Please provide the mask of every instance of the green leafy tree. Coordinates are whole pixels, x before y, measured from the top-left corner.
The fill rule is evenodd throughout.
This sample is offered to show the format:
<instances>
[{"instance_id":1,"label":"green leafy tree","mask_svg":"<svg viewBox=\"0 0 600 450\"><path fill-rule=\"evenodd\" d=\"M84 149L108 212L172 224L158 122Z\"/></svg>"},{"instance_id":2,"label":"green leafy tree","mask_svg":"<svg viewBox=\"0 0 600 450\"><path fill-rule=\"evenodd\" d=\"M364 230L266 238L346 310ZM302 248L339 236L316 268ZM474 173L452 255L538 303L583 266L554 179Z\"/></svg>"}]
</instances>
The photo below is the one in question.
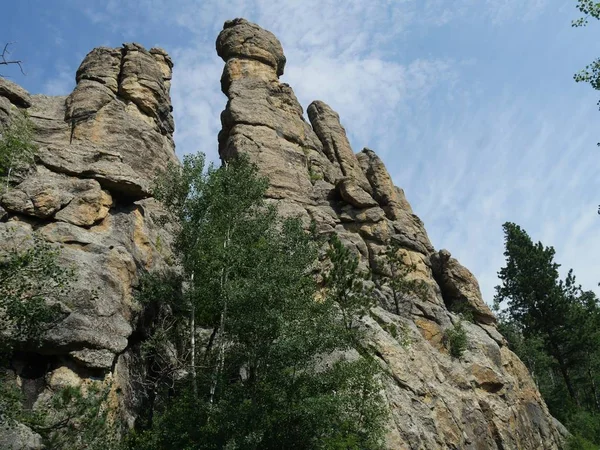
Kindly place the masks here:
<instances>
[{"instance_id":1,"label":"green leafy tree","mask_svg":"<svg viewBox=\"0 0 600 450\"><path fill-rule=\"evenodd\" d=\"M143 306L143 312L140 317L137 328L142 337L139 349L142 362L145 366L143 376L135 377L136 389L146 394L137 420L139 424L151 424L156 409L165 403L175 384L186 372L190 362L189 327L188 318L190 314L190 304L183 291L181 275L173 270L142 274L134 297Z\"/></svg>"},{"instance_id":2,"label":"green leafy tree","mask_svg":"<svg viewBox=\"0 0 600 450\"><path fill-rule=\"evenodd\" d=\"M171 167L158 183L157 196L177 219L179 230L175 246L183 271L185 304L189 305L186 316L191 352L188 363L188 377L176 384L171 398L156 414L146 430L139 430L130 437L129 448L144 449L175 448L214 449L335 449L380 449L384 416L373 364L365 359L351 360L343 355L350 347L346 326L332 296L319 296L312 272L317 261L317 247L296 219L281 220L274 208L263 201L268 182L258 176L256 167L245 158L237 158L222 167L205 169L203 156L187 156L182 168ZM200 346L192 343L199 327L210 330L210 337Z\"/></svg>"},{"instance_id":3,"label":"green leafy tree","mask_svg":"<svg viewBox=\"0 0 600 450\"><path fill-rule=\"evenodd\" d=\"M600 2L595 2L591 0L578 0L576 7L583 16L577 19L572 21L572 27L582 27L587 25L590 18L596 19L600 19ZM592 88L596 90L600 90L600 58L596 58L582 70L581 70L574 75L574 80L577 82L589 83ZM600 107L600 100L597 105ZM600 146L600 142L596 145Z\"/></svg>"},{"instance_id":4,"label":"green leafy tree","mask_svg":"<svg viewBox=\"0 0 600 450\"><path fill-rule=\"evenodd\" d=\"M69 292L69 286L73 276L73 271L60 265L58 261L58 250L34 235L19 239L10 229L4 236L12 241L6 250L0 253L0 335L0 424L11 426L17 421L27 422L31 417L32 412L23 410L23 395L14 383L11 373L7 370L14 350L35 348L47 330L54 325L61 316L58 300Z\"/></svg>"},{"instance_id":5,"label":"green leafy tree","mask_svg":"<svg viewBox=\"0 0 600 450\"><path fill-rule=\"evenodd\" d=\"M4 355L8 355L17 346L25 347L35 345L47 329L53 325L60 316L58 302L69 290L70 283L74 275L72 270L59 264L58 260L59 250L34 235L20 238L9 231L6 236L14 241L5 252L0 253L0 324L3 331L0 337L0 347Z\"/></svg>"}]
</instances>

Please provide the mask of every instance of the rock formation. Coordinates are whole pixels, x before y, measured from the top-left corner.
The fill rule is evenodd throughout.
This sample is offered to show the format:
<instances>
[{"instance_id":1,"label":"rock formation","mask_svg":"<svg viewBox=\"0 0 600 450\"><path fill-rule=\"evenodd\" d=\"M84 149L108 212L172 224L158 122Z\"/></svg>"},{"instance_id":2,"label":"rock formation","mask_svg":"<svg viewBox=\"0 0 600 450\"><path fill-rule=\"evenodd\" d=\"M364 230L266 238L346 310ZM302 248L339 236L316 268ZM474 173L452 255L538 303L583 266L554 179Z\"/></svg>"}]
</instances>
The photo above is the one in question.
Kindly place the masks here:
<instances>
[{"instance_id":1,"label":"rock formation","mask_svg":"<svg viewBox=\"0 0 600 450\"><path fill-rule=\"evenodd\" d=\"M149 189L158 169L170 162L177 162L172 138L173 122L169 92L172 62L162 49L146 50L136 44L127 44L120 48L97 48L87 55L77 72L77 86L67 98L30 95L15 84L0 78L0 122L5 122L20 109L25 109L33 123L37 148L36 165L0 198L0 251L22 242L34 232L48 242L61 248L60 257L65 267L73 267L75 275L71 294L60 302L66 318L50 331L39 348L22 354L13 362L18 381L30 395L32 402L52 389L67 384L78 385L87 380L112 380L114 390L125 394L118 397L125 418L133 424L136 396L130 377L135 353L131 351L132 335L140 308L133 299L133 289L142 270L151 270L162 267L169 256L168 243L170 238L168 230L155 225L154 217L162 212L159 206L149 195Z\"/></svg>"},{"instance_id":2,"label":"rock formation","mask_svg":"<svg viewBox=\"0 0 600 450\"><path fill-rule=\"evenodd\" d=\"M280 81L286 61L281 44L273 34L243 19L227 21L217 40L217 53L226 62L220 84L228 99L218 139L220 157L225 160L237 154L247 154L269 178L268 201L276 204L283 215L299 216L307 228L314 222L319 233L337 235L375 275L374 292L379 304L362 322L367 336L366 347L379 359L384 370L383 387L390 413L387 447L391 449L559 449L563 428L551 417L524 364L510 351L496 327L495 318L483 300L475 277L445 250L435 251L420 220L413 212L402 190L395 186L382 161L368 148L355 155L337 113L320 100L307 107L309 124L291 87ZM131 295L142 270L160 269L169 259L170 230L154 223L161 207L150 197L149 189L157 170L176 160L172 135L174 127L169 96L172 63L165 51L127 44L120 48L96 48L86 56L76 74L77 86L67 98L32 95L8 80L0 79L0 125L19 109L27 111L35 126L35 140L39 148L34 168L0 198L0 252L35 232L48 242L62 248L61 259L78 273L72 294L62 302L66 317L46 337L41 346L19 356L14 365L19 382L31 393L31 403L46 393L44 386L77 385L90 380L112 380L121 411L130 424L134 422L138 395L132 375L142 366L137 359L135 330L140 308ZM416 268L410 276L425 283L427 296L406 295L397 311L390 290L379 282L390 275L383 255L392 242L401 247L404 260ZM468 349L459 360L449 355L444 332L460 321L458 310L472 312L473 322L463 322L468 334ZM34 449L35 437L20 429L22 442Z\"/></svg>"},{"instance_id":3,"label":"rock formation","mask_svg":"<svg viewBox=\"0 0 600 450\"><path fill-rule=\"evenodd\" d=\"M307 109L310 126L304 119L303 110L289 85L279 82L286 61L281 45L271 33L243 19L227 21L216 43L217 53L226 62L220 85L229 100L221 116L223 128L219 135L220 156L225 160L239 153L247 154L270 180L269 199L277 204L283 214L301 217L307 226L313 220L321 234L335 233L380 279L387 276L383 254L392 241L402 248L406 262L416 266L413 277L426 283L428 294L425 299L407 294L398 315L390 292L380 283L376 283L374 292L380 303L362 322L368 336L366 344L380 360L385 370L384 382L385 394L391 414L387 444L390 449L555 449L560 447L562 428L550 415L525 366L509 349L496 327L496 319L483 300L475 277L445 250L435 251L419 218L414 214L401 189L395 187L383 163L372 150L366 149L355 155L337 113L321 101L312 102ZM444 342L444 333L461 319L452 311L469 311L473 317L473 322L462 322L468 333L468 349L461 359L451 358ZM392 330L403 330L411 344L403 346Z\"/></svg>"}]
</instances>

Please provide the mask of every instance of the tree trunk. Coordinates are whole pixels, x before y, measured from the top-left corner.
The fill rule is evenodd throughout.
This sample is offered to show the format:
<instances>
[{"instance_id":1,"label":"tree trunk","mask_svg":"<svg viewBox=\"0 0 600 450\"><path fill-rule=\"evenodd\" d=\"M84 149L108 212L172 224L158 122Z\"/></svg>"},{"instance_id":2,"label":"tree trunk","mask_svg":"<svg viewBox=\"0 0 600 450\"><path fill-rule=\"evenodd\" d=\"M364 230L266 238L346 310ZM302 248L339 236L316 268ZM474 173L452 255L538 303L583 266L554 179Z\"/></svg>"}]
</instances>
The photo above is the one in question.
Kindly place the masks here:
<instances>
[{"instance_id":1,"label":"tree trunk","mask_svg":"<svg viewBox=\"0 0 600 450\"><path fill-rule=\"evenodd\" d=\"M192 297L191 308L190 329L191 339L191 362L192 384L194 398L197 399L198 397L197 379L196 368L196 353L195 330L196 332L195 323L195 307L194 302ZM194 275L192 273L191 278L191 289L193 290Z\"/></svg>"},{"instance_id":2,"label":"tree trunk","mask_svg":"<svg viewBox=\"0 0 600 450\"><path fill-rule=\"evenodd\" d=\"M600 411L600 402L598 396L596 384L594 379L594 375L592 372L592 370L589 362L590 358L589 352L587 352L588 363L587 364L587 370L588 376L590 380L592 391L594 399L595 408L599 411Z\"/></svg>"}]
</instances>

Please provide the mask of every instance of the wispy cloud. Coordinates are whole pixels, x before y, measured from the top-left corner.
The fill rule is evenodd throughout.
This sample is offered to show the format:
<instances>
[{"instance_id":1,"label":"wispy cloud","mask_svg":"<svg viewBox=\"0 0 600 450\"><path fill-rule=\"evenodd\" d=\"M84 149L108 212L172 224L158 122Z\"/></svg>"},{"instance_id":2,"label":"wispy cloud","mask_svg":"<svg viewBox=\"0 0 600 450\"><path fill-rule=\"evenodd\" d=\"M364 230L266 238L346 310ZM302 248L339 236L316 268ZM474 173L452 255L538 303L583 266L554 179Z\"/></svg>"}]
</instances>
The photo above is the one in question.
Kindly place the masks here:
<instances>
[{"instance_id":1,"label":"wispy cloud","mask_svg":"<svg viewBox=\"0 0 600 450\"><path fill-rule=\"evenodd\" d=\"M56 75L46 80L43 86L42 93L48 95L68 95L73 89L75 85L75 68L69 66L63 63L58 63L55 68L55 73Z\"/></svg>"},{"instance_id":2,"label":"wispy cloud","mask_svg":"<svg viewBox=\"0 0 600 450\"><path fill-rule=\"evenodd\" d=\"M214 50L214 42L224 20L242 16L275 33L282 42L289 62L283 80L291 84L304 107L314 99L322 99L338 111L357 152L363 146L372 147L382 156L398 185L404 188L437 248L447 248L478 276L486 299L491 302L498 269L503 265L502 222L511 220L523 226L535 239L557 248L557 260L566 268L573 267L584 287L595 288L600 276L596 259L600 249L597 233L600 222L595 210L600 190L599 166L593 133L597 119L593 98L571 89L570 72L560 72L559 52L564 56L564 35L557 39L555 31L529 33L539 17L557 8L547 0L382 0L337 2L332 0L233 0L226 2L185 0L107 1L102 8L87 7L88 18L124 35L142 29L160 45L163 41L175 60L172 94L177 127L176 138L179 154L201 150L217 160L216 136L220 128L219 115L226 102L218 82L223 65ZM529 66L531 57L539 57L544 71ZM556 23L570 22L561 9Z\"/></svg>"}]
</instances>

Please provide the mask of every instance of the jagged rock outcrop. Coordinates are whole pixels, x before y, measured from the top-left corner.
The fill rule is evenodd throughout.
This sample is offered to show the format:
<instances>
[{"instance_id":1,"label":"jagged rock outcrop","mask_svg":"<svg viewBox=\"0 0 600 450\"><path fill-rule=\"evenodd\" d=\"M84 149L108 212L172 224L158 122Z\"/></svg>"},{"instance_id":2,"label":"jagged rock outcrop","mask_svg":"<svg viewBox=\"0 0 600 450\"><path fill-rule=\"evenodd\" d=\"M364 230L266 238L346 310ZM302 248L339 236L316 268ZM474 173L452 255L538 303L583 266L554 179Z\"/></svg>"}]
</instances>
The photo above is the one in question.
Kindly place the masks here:
<instances>
[{"instance_id":1,"label":"jagged rock outcrop","mask_svg":"<svg viewBox=\"0 0 600 450\"><path fill-rule=\"evenodd\" d=\"M435 251L419 218L414 214L401 189L395 187L384 165L372 150L365 149L355 156L337 113L320 100L307 107L310 125L304 120L303 110L290 87L279 81L286 61L281 45L271 33L243 19L227 21L217 40L217 52L226 63L220 84L229 101L221 116L223 126L219 136L219 151L223 160L240 153L247 154L270 180L269 201L275 202L283 214L301 217L307 227L313 219L319 232L325 234L336 233L345 244L361 257L361 264L370 268L375 276L374 292L380 304L361 322L368 333L366 345L381 361L387 375L382 379L391 415L387 444L390 449L558 449L564 432L550 415L525 366L509 349L495 326L495 318L483 300L475 277L446 251ZM389 273L383 255L393 240L402 250L404 261L417 267L411 276L424 282L428 291L426 296L406 295L398 311L384 282ZM445 332L461 320L455 311L472 312L473 322L463 322L468 334L468 349L461 359L452 358L446 347ZM402 329L411 345L404 345L391 332Z\"/></svg>"},{"instance_id":2,"label":"jagged rock outcrop","mask_svg":"<svg viewBox=\"0 0 600 450\"><path fill-rule=\"evenodd\" d=\"M508 349L482 296L476 278L445 250L436 252L421 221L413 212L402 190L395 186L382 161L368 148L355 155L337 113L320 100L308 105L308 123L291 87L279 81L287 62L281 44L273 34L243 19L227 21L217 40L217 53L226 61L220 85L228 99L218 139L220 157L225 160L239 153L247 154L269 178L268 201L276 204L282 214L300 217L308 228L313 221L319 234L336 234L374 274L373 292L380 304L361 320L368 337L364 345L379 359L384 370L383 386L390 413L387 447L393 449L558 449L565 430L551 417L524 364ZM0 78L0 125L21 109L26 109L33 122L38 151L33 169L14 177L11 188L0 197L0 253L36 234L59 248L63 264L77 273L70 296L61 300L64 317L47 335L40 346L21 354L12 364L31 404L49 394L47 388L101 381L113 381L112 399L118 403L125 419L132 424L139 402L133 375L141 370L134 331L140 308L132 296L141 271L165 268L169 259L170 230L156 223L155 217L164 213L148 192L156 172L170 162L176 163L169 92L173 63L161 48L148 51L134 43L118 48L97 47L87 55L76 74L77 88L67 97L32 96L15 84ZM403 260L416 268L409 276L424 283L425 295L407 294L397 306L385 281L391 274L384 255L392 242L401 248ZM445 337L446 331L460 321L457 310L472 312L473 322L462 322L468 334L468 349L460 359L450 357ZM18 428L21 443L31 449L39 445L39 439L26 428ZM16 438L0 433L0 441L15 444Z\"/></svg>"},{"instance_id":3,"label":"jagged rock outcrop","mask_svg":"<svg viewBox=\"0 0 600 450\"><path fill-rule=\"evenodd\" d=\"M164 267L170 255L169 244L171 237L169 230L155 222L156 217L164 214L157 202L150 198L149 189L158 171L170 162L177 163L172 134L174 129L169 92L172 63L168 55L161 49L146 50L137 44L126 44L121 48L96 48L87 55L77 72L77 86L68 97L51 97L29 94L15 84L0 78L0 121L9 121L9 116L25 109L33 124L37 152L34 166L27 172L13 178L11 187L0 198L0 252L27 241L33 233L59 249L61 263L74 270L74 279L68 298L60 299L64 318L46 334L40 346L21 354L13 363L18 381L29 393L31 403L46 395L45 390L71 384L78 385L84 380L112 381L113 395L126 421L133 422L137 396L131 376L135 355L131 339L141 307L132 296L141 271Z\"/></svg>"},{"instance_id":4,"label":"jagged rock outcrop","mask_svg":"<svg viewBox=\"0 0 600 450\"><path fill-rule=\"evenodd\" d=\"M471 272L463 266L446 250L441 250L430 256L434 275L443 292L445 303L452 309L473 314L478 322L484 324L494 324L497 320L482 298L478 282Z\"/></svg>"}]
</instances>

